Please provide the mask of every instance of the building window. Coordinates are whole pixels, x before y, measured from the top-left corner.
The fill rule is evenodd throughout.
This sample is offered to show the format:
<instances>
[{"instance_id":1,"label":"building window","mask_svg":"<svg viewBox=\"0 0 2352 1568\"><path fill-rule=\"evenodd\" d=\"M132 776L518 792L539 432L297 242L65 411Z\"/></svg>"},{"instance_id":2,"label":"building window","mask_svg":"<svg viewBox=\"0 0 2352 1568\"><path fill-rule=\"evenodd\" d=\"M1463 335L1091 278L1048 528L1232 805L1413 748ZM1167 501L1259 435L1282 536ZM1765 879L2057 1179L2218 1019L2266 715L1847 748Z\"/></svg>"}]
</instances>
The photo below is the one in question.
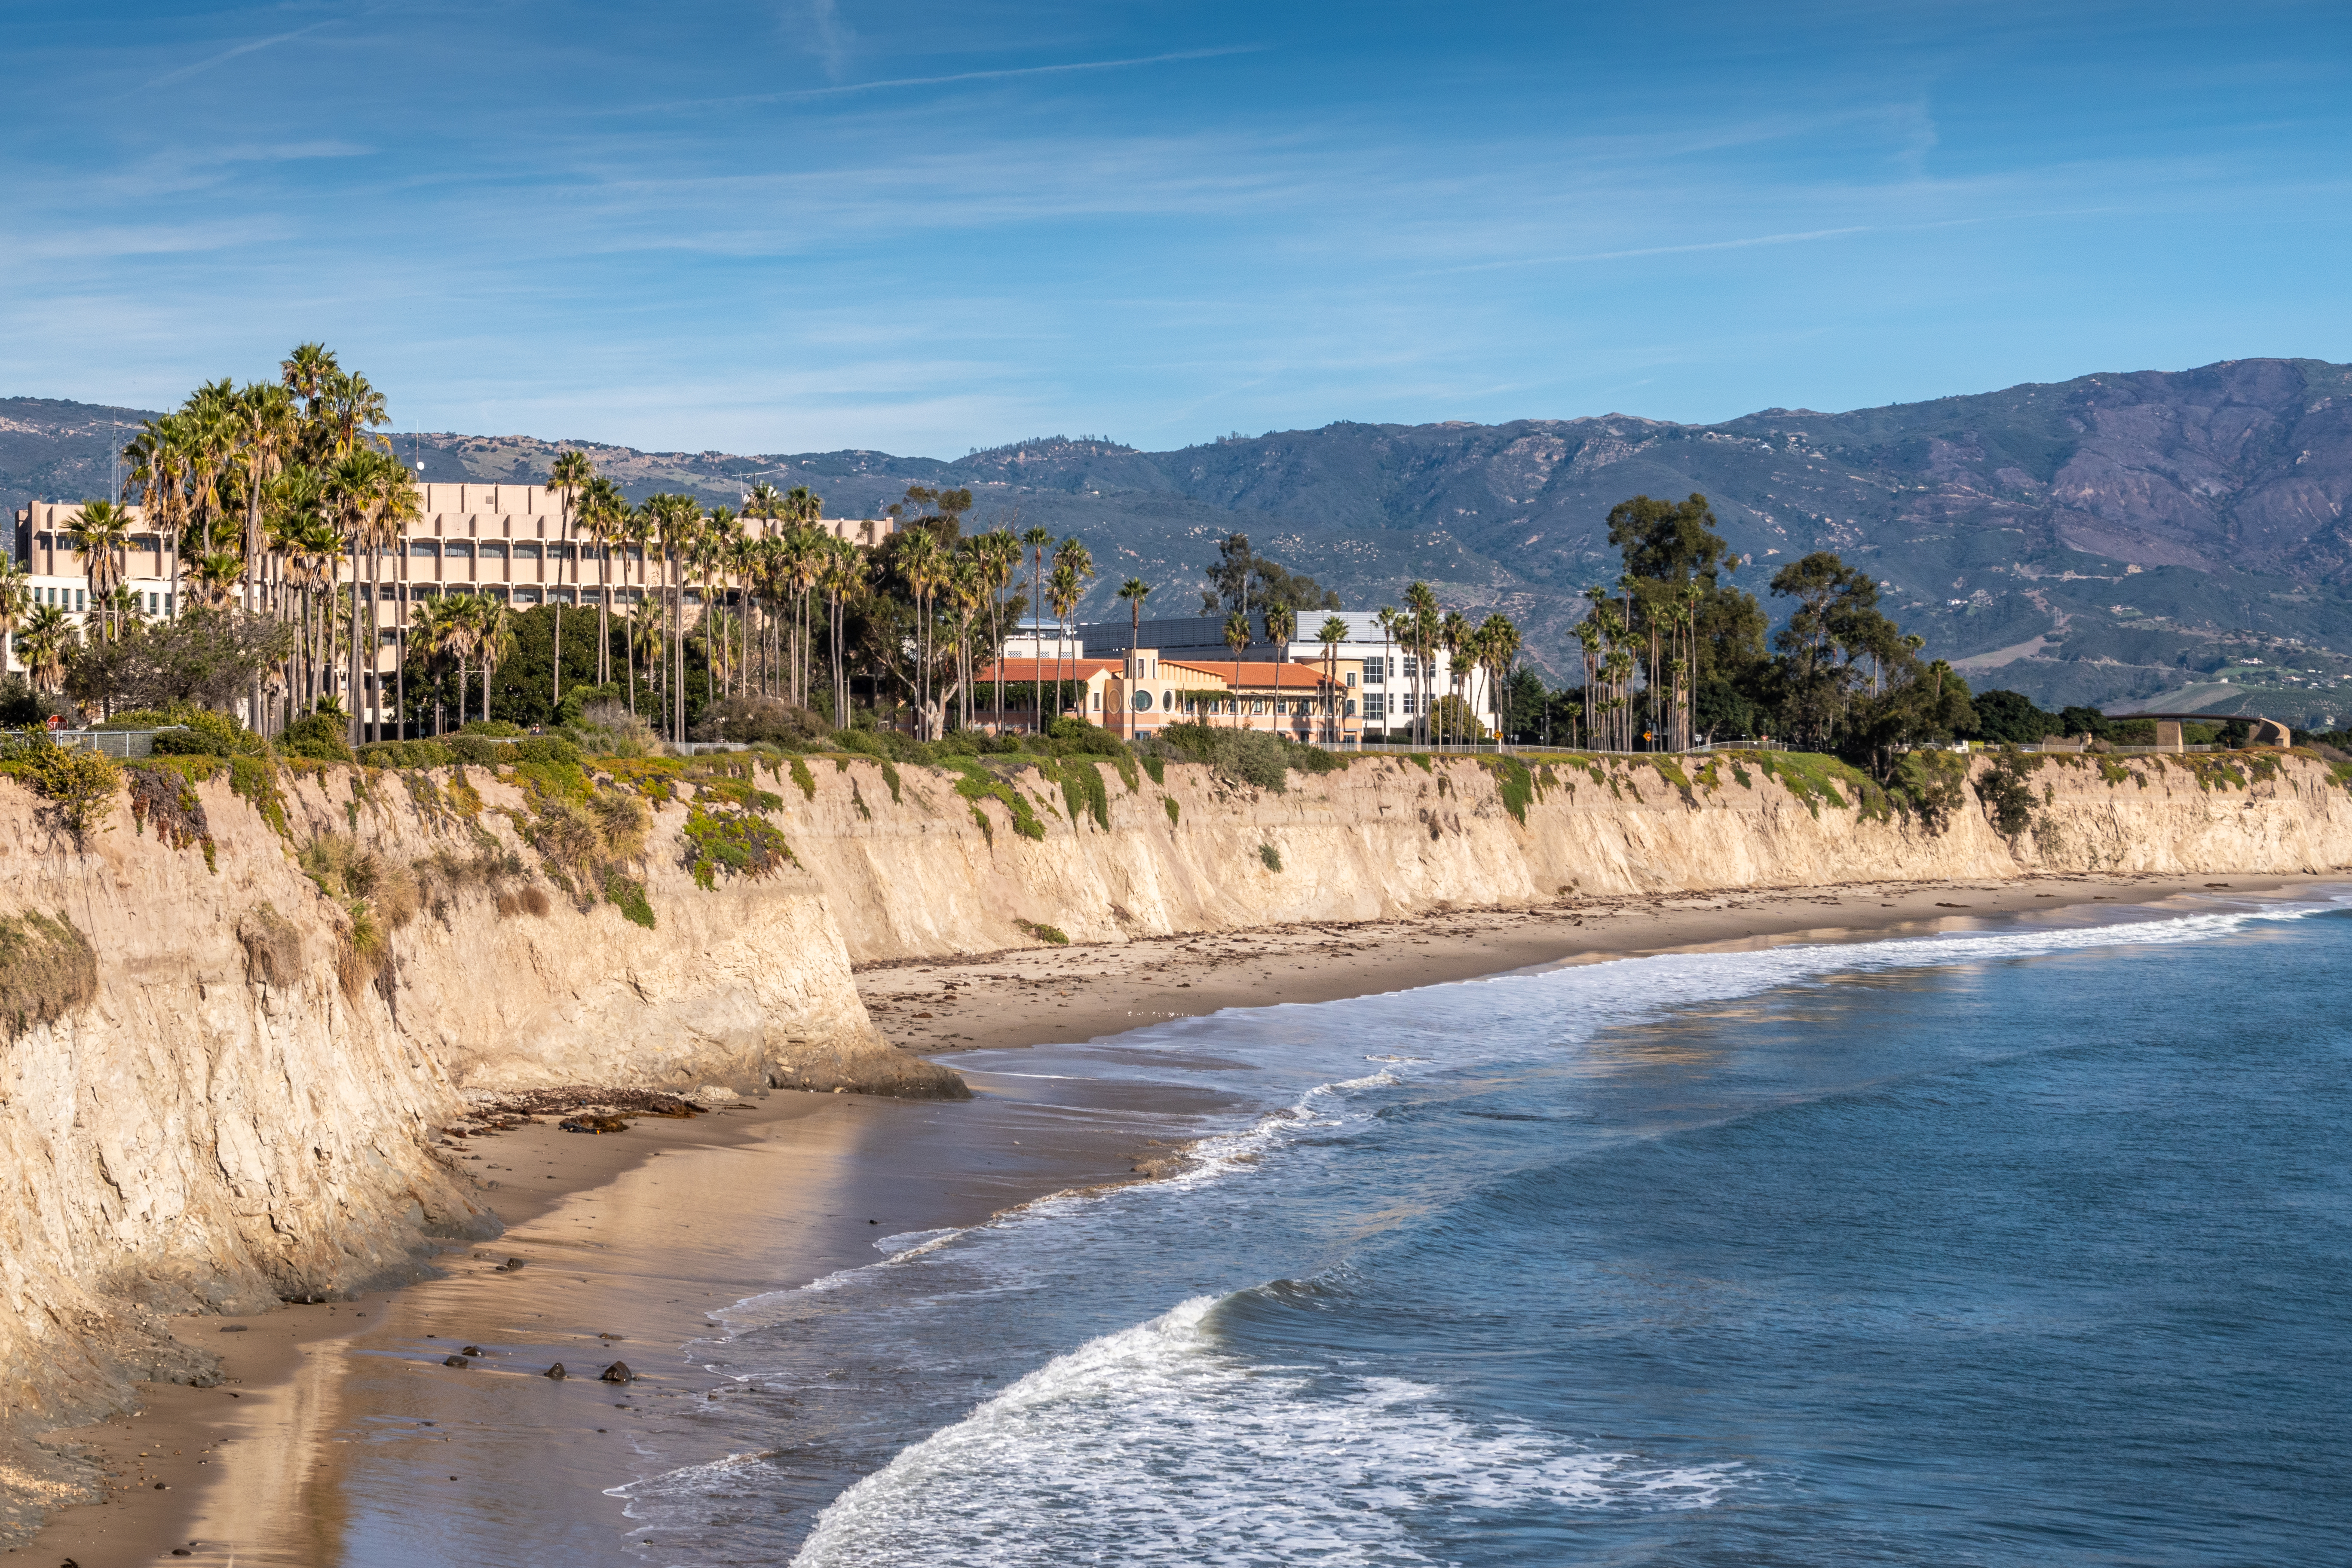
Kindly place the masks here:
<instances>
[{"instance_id":1,"label":"building window","mask_svg":"<svg viewBox=\"0 0 2352 1568\"><path fill-rule=\"evenodd\" d=\"M473 555L473 546L470 541L452 541L446 542L444 548L445 557L455 560L470 560Z\"/></svg>"},{"instance_id":2,"label":"building window","mask_svg":"<svg viewBox=\"0 0 2352 1568\"><path fill-rule=\"evenodd\" d=\"M1356 717L1358 712L1358 706L1356 700L1350 700L1344 704L1344 717L1352 719Z\"/></svg>"},{"instance_id":3,"label":"building window","mask_svg":"<svg viewBox=\"0 0 2352 1568\"><path fill-rule=\"evenodd\" d=\"M1150 690L1139 689L1134 694L1134 709L1139 712L1150 710L1153 706L1153 695Z\"/></svg>"},{"instance_id":4,"label":"building window","mask_svg":"<svg viewBox=\"0 0 2352 1568\"><path fill-rule=\"evenodd\" d=\"M1385 721L1386 712L1384 693L1368 693L1363 698L1365 719L1369 721Z\"/></svg>"},{"instance_id":5,"label":"building window","mask_svg":"<svg viewBox=\"0 0 2352 1568\"><path fill-rule=\"evenodd\" d=\"M523 542L516 543L513 548L514 558L520 561L525 560L535 561L541 559L541 546L535 542Z\"/></svg>"},{"instance_id":6,"label":"building window","mask_svg":"<svg viewBox=\"0 0 2352 1568\"><path fill-rule=\"evenodd\" d=\"M1094 710L1100 711L1102 705L1102 699L1100 691L1093 694L1092 707Z\"/></svg>"},{"instance_id":7,"label":"building window","mask_svg":"<svg viewBox=\"0 0 2352 1568\"><path fill-rule=\"evenodd\" d=\"M439 554L439 547L436 542L429 540L413 539L408 543L408 552L412 557L435 558Z\"/></svg>"},{"instance_id":8,"label":"building window","mask_svg":"<svg viewBox=\"0 0 2352 1568\"><path fill-rule=\"evenodd\" d=\"M1352 689L1356 688L1358 684L1358 678L1356 672L1348 672L1346 676L1346 684L1348 688Z\"/></svg>"}]
</instances>

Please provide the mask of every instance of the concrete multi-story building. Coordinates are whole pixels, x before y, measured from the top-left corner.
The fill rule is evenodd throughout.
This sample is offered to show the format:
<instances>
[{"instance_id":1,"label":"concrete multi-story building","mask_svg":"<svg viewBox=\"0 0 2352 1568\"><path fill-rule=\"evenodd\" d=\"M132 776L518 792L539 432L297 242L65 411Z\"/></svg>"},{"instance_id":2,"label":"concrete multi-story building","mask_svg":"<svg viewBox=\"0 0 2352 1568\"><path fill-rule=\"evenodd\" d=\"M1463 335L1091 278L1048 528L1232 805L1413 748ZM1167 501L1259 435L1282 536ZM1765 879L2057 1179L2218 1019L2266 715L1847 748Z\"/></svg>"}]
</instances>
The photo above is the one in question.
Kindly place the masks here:
<instances>
[{"instance_id":1,"label":"concrete multi-story building","mask_svg":"<svg viewBox=\"0 0 2352 1568\"><path fill-rule=\"evenodd\" d=\"M606 594L620 609L632 606L662 584L658 552L624 542L607 544L604 561L575 508L567 514L560 493L541 484L418 483L419 510L373 565L362 555L357 563L383 603L378 618L386 630L376 668L395 668L411 605L446 593L486 594L522 611L548 604L594 607ZM78 616L87 611L88 570L79 548L79 503L37 502L15 513L15 552L37 603L57 605ZM183 609L170 532L146 527L142 510L133 505L131 538L123 584L142 598L145 614L170 617ZM896 530L895 519L822 520L814 526L861 547L877 544ZM349 593L355 562L348 554L336 563L336 582ZM753 538L792 527L747 519L743 526ZM731 602L740 585L721 577L719 593ZM283 563L264 560L265 582L276 580ZM699 606L700 587L688 585L685 603Z\"/></svg>"}]
</instances>

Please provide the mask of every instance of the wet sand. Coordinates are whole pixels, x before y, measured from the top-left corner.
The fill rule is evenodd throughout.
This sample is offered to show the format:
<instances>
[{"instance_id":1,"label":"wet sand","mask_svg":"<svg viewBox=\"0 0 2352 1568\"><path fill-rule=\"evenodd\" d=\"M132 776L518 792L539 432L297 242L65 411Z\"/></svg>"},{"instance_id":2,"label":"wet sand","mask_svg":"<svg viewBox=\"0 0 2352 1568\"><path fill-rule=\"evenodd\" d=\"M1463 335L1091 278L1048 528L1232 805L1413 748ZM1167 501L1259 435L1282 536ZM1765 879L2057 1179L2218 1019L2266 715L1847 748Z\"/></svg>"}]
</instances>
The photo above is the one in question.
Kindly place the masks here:
<instances>
[{"instance_id":1,"label":"wet sand","mask_svg":"<svg viewBox=\"0 0 2352 1568\"><path fill-rule=\"evenodd\" d=\"M163 1561L291 1564L634 1563L620 1504L604 1490L635 1476L631 1432L727 1390L678 1349L710 1328L704 1314L743 1298L877 1261L877 1237L971 1223L1050 1191L1124 1179L1164 1158L1202 1109L1129 1086L1028 1083L990 1074L972 1103L925 1103L792 1092L688 1121L639 1119L625 1134L562 1133L553 1119L451 1145L448 1155L482 1179L509 1234L442 1255L441 1278L350 1302L295 1307L249 1319L182 1318L173 1331L224 1356L226 1382L213 1390L150 1384L141 1414L54 1436L100 1459L110 1500L58 1511L21 1558L91 1568ZM1711 896L1570 900L1538 910L1477 910L1365 925L1324 924L865 967L857 982L886 1034L922 1054L1087 1039L1226 1007L1340 999L1580 958L1957 927L1992 915L2098 901L2143 904L2186 893L2273 894L2341 878L2049 878L1997 883L1883 884ZM625 1385L596 1380L614 1359L641 1375ZM470 1346L486 1352L452 1368L443 1359Z\"/></svg>"}]
</instances>

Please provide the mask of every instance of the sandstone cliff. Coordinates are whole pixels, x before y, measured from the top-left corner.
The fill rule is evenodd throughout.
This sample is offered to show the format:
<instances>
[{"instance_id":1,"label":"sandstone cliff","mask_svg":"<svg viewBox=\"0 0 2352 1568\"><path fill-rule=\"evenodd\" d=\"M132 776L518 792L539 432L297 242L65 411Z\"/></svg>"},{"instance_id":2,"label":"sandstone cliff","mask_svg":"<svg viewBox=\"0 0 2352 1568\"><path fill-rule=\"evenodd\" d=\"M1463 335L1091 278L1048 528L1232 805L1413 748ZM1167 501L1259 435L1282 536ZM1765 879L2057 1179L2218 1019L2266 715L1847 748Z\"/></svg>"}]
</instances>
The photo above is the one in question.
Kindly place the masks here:
<instances>
[{"instance_id":1,"label":"sandstone cliff","mask_svg":"<svg viewBox=\"0 0 2352 1568\"><path fill-rule=\"evenodd\" d=\"M81 844L22 788L0 781L0 1152L13 1177L0 1212L0 1479L11 1526L84 1484L73 1468L22 1439L128 1403L135 1378L203 1379L209 1369L154 1329L150 1311L245 1310L415 1275L441 1237L488 1234L498 1224L486 1197L436 1153L435 1131L476 1093L574 1085L754 1093L776 1087L960 1094L954 1074L894 1050L872 1026L851 982L853 963L1310 921L1383 919L1459 906L1540 904L1569 893L1643 893L1892 879L2002 878L2034 870L2284 873L2352 866L2352 770L2298 754L2254 758L2050 758L2011 781L2030 809L2014 840L1997 833L1978 795L1991 766L1979 760L1934 825L1818 760L1727 756L1711 763L1370 759L1269 792L1191 766L1081 762L902 770L866 758L620 764L568 804L523 770L439 773L186 763L187 775L152 773Z\"/></svg>"}]
</instances>

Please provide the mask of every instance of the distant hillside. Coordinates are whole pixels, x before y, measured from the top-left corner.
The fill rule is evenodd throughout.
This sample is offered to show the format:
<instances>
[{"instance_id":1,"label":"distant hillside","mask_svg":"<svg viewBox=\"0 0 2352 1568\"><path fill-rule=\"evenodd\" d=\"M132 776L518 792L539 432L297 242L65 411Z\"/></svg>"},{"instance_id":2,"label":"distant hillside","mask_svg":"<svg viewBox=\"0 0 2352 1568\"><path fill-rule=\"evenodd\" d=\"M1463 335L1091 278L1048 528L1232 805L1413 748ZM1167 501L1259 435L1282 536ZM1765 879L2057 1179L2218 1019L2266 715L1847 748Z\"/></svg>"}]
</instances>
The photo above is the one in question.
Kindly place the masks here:
<instances>
[{"instance_id":1,"label":"distant hillside","mask_svg":"<svg viewBox=\"0 0 2352 1568\"><path fill-rule=\"evenodd\" d=\"M1825 547L1877 572L1896 616L1985 686L2013 686L2049 706L2086 701L2352 719L2352 366L2302 360L2244 360L2185 372L2113 374L1843 414L1775 409L1703 427L1619 416L1498 425L1330 426L1151 454L1096 438L1040 437L945 461L866 451L786 454L647 453L590 442L431 435L398 438L428 479L538 479L562 446L584 447L636 497L667 487L734 503L751 482L812 485L835 515L870 514L914 483L971 485L982 527L1005 515L1086 538L1102 571L1082 613L1109 616L1116 584L1131 574L1160 585L1156 607L1190 610L1214 539L1230 530L1338 588L1351 606L1389 603L1413 576L1434 582L1452 603L1504 609L1528 626L1532 654L1564 674L1581 589L1616 575L1603 520L1611 505L1633 494L1708 494L1755 593L1786 559ZM110 420L145 415L66 403L0 399L0 490L10 501L102 491Z\"/></svg>"}]
</instances>

